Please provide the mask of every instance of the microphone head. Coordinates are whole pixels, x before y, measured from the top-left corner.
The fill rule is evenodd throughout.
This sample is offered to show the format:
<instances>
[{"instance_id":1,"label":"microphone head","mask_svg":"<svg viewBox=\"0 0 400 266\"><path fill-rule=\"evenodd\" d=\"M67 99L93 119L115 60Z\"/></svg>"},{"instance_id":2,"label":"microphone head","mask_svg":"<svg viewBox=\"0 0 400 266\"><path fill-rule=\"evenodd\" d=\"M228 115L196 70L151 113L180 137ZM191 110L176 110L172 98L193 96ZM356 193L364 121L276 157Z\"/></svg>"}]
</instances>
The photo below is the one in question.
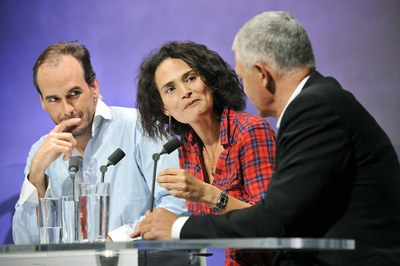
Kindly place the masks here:
<instances>
[{"instance_id":1,"label":"microphone head","mask_svg":"<svg viewBox=\"0 0 400 266\"><path fill-rule=\"evenodd\" d=\"M179 147L180 147L182 143L181 142L178 138L175 137L173 138L163 145L163 148L160 154L160 155L163 154L167 153L169 154L175 150Z\"/></svg>"},{"instance_id":2,"label":"microphone head","mask_svg":"<svg viewBox=\"0 0 400 266\"><path fill-rule=\"evenodd\" d=\"M80 156L72 156L69 161L69 172L74 173L78 172L80 165L82 161L82 157Z\"/></svg>"},{"instance_id":3,"label":"microphone head","mask_svg":"<svg viewBox=\"0 0 400 266\"><path fill-rule=\"evenodd\" d=\"M125 153L119 148L117 148L108 158L108 166L111 165L116 165L125 155Z\"/></svg>"}]
</instances>

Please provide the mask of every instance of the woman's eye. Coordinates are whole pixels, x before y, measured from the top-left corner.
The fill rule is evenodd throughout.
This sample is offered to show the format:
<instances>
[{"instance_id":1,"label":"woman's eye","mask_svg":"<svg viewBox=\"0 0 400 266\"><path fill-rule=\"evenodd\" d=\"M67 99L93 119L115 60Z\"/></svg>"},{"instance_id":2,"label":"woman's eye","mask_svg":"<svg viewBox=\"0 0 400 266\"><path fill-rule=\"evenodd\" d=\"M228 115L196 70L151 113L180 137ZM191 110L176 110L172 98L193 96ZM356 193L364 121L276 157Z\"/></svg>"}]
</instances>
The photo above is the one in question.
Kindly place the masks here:
<instances>
[{"instance_id":1,"label":"woman's eye","mask_svg":"<svg viewBox=\"0 0 400 266\"><path fill-rule=\"evenodd\" d=\"M165 92L166 94L171 93L175 90L175 87L169 87L165 89Z\"/></svg>"},{"instance_id":2,"label":"woman's eye","mask_svg":"<svg viewBox=\"0 0 400 266\"><path fill-rule=\"evenodd\" d=\"M196 80L196 76L195 75L191 75L187 77L186 82L191 82L195 80Z\"/></svg>"}]
</instances>

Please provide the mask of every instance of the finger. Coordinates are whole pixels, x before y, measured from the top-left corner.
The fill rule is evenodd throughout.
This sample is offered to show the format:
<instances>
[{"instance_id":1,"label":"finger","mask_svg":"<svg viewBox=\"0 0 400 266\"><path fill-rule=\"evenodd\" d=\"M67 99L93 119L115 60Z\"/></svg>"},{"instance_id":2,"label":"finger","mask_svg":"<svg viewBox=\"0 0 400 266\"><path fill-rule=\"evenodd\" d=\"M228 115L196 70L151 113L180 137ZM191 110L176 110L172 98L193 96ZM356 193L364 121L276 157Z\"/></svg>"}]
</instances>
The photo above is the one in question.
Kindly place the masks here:
<instances>
[{"instance_id":1,"label":"finger","mask_svg":"<svg viewBox=\"0 0 400 266\"><path fill-rule=\"evenodd\" d=\"M67 143L69 143L75 146L76 142L75 138L74 137L71 133L56 133L52 132L51 134L50 132L48 139L50 140L48 141L54 142L58 140L59 141L63 141Z\"/></svg>"},{"instance_id":2,"label":"finger","mask_svg":"<svg viewBox=\"0 0 400 266\"><path fill-rule=\"evenodd\" d=\"M80 124L81 118L70 118L72 119L67 119L60 122L51 132L55 132L59 133L63 132L69 127L76 126Z\"/></svg>"},{"instance_id":3,"label":"finger","mask_svg":"<svg viewBox=\"0 0 400 266\"><path fill-rule=\"evenodd\" d=\"M160 171L159 175L175 175L179 174L182 170L183 169L175 168L167 168L165 169L161 171Z\"/></svg>"},{"instance_id":4,"label":"finger","mask_svg":"<svg viewBox=\"0 0 400 266\"><path fill-rule=\"evenodd\" d=\"M71 140L58 139L58 138L53 136L49 141L51 146L51 149L55 152L59 154L64 154L64 155L63 159L66 160L72 156L72 153L76 145L76 140L72 138Z\"/></svg>"},{"instance_id":5,"label":"finger","mask_svg":"<svg viewBox=\"0 0 400 266\"><path fill-rule=\"evenodd\" d=\"M129 234L130 238L135 238L140 236L140 231L139 230L135 230L135 231Z\"/></svg>"},{"instance_id":6,"label":"finger","mask_svg":"<svg viewBox=\"0 0 400 266\"><path fill-rule=\"evenodd\" d=\"M160 184L160 186L161 187L169 191L180 190L181 190L182 185L181 185L177 183L164 183Z\"/></svg>"},{"instance_id":7,"label":"finger","mask_svg":"<svg viewBox=\"0 0 400 266\"><path fill-rule=\"evenodd\" d=\"M73 137L71 133L52 133L48 142L52 144L52 149L64 149L60 151L66 155L69 155L66 153L72 153L75 148L77 144L77 140Z\"/></svg>"},{"instance_id":8,"label":"finger","mask_svg":"<svg viewBox=\"0 0 400 266\"><path fill-rule=\"evenodd\" d=\"M144 225L140 227L140 235L141 235L143 239L150 239L150 226L146 225Z\"/></svg>"},{"instance_id":9,"label":"finger","mask_svg":"<svg viewBox=\"0 0 400 266\"><path fill-rule=\"evenodd\" d=\"M148 228L146 231L145 229L141 235L143 239L148 240L156 240L158 239L157 235L155 231L151 230L151 228Z\"/></svg>"},{"instance_id":10,"label":"finger","mask_svg":"<svg viewBox=\"0 0 400 266\"><path fill-rule=\"evenodd\" d=\"M142 238L146 240L152 240L150 233L151 232L144 232L146 233L142 233Z\"/></svg>"},{"instance_id":11,"label":"finger","mask_svg":"<svg viewBox=\"0 0 400 266\"><path fill-rule=\"evenodd\" d=\"M172 190L168 190L169 194L170 194L175 197L180 198L184 198L183 196L185 195L182 193L183 192L175 189L170 189Z\"/></svg>"},{"instance_id":12,"label":"finger","mask_svg":"<svg viewBox=\"0 0 400 266\"><path fill-rule=\"evenodd\" d=\"M157 178L157 182L160 183L176 183L181 181L182 180L182 176L177 174L166 174L162 175L159 175Z\"/></svg>"},{"instance_id":13,"label":"finger","mask_svg":"<svg viewBox=\"0 0 400 266\"><path fill-rule=\"evenodd\" d=\"M158 183L160 187L168 190L168 185L169 183L162 182L158 182Z\"/></svg>"}]
</instances>

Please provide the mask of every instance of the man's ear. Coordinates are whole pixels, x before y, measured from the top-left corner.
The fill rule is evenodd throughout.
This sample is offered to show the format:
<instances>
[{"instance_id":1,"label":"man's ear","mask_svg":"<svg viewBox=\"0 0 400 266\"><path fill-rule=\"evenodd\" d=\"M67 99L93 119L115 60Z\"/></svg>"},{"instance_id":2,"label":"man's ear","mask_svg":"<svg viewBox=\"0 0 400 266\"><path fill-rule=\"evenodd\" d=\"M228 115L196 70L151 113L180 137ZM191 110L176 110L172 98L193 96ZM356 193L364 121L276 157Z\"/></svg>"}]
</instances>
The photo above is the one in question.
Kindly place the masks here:
<instances>
[{"instance_id":1,"label":"man's ear","mask_svg":"<svg viewBox=\"0 0 400 266\"><path fill-rule=\"evenodd\" d=\"M98 99L100 94L99 91L99 83L97 79L97 78L92 82L94 83L90 86L92 90L92 95L94 99Z\"/></svg>"},{"instance_id":2,"label":"man's ear","mask_svg":"<svg viewBox=\"0 0 400 266\"><path fill-rule=\"evenodd\" d=\"M258 74L258 75L260 79L263 86L263 87L267 88L270 81L270 74L269 69L267 65L262 63L256 63L254 66L256 72L257 70Z\"/></svg>"},{"instance_id":3,"label":"man's ear","mask_svg":"<svg viewBox=\"0 0 400 266\"><path fill-rule=\"evenodd\" d=\"M47 111L45 105L44 106L44 101L42 95L39 96L42 108L44 111Z\"/></svg>"}]
</instances>

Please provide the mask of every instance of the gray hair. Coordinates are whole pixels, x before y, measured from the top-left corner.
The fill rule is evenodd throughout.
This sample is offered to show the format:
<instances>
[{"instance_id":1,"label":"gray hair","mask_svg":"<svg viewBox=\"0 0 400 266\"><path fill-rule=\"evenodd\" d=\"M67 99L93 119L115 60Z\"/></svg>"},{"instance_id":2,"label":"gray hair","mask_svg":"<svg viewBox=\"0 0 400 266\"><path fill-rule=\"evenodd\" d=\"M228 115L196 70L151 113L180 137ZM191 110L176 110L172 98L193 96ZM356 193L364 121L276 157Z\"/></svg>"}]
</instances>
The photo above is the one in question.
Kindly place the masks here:
<instances>
[{"instance_id":1,"label":"gray hair","mask_svg":"<svg viewBox=\"0 0 400 266\"><path fill-rule=\"evenodd\" d=\"M268 11L260 14L254 17L245 24L238 32L233 42L232 49L235 53L238 60L249 70L256 62L266 63L280 74L288 73L303 68L315 69L315 60L311 44L307 34L300 22L296 20L293 16L286 12L280 11Z\"/></svg>"}]
</instances>

